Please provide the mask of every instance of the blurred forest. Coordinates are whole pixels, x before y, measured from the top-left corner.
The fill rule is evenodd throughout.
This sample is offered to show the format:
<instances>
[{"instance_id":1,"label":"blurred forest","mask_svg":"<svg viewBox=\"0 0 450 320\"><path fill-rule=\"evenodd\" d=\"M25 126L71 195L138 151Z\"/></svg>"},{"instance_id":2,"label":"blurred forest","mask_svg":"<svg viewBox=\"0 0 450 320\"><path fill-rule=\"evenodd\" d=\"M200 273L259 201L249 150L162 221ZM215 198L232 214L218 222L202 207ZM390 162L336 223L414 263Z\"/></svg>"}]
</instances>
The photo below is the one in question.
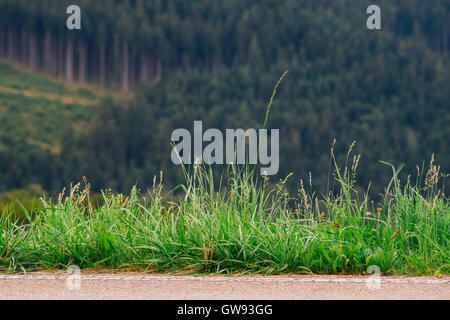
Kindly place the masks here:
<instances>
[{"instance_id":1,"label":"blurred forest","mask_svg":"<svg viewBox=\"0 0 450 320\"><path fill-rule=\"evenodd\" d=\"M266 107L274 85L284 70L290 70L274 102L269 121L269 128L280 128L280 179L292 171L296 175L289 186L295 195L300 177L307 180L310 171L315 189L324 192L327 184L330 146L336 137L335 153L342 164L352 141L357 140L356 152L362 154L357 185L365 189L371 181L371 194L376 196L389 181L392 171L378 160L407 165L403 173L414 173L433 153L444 171L450 168L450 32L450 1L395 0L390 1L342 0L232 0L220 1L198 0L103 0L0 0L0 58L4 60L0 68L0 192L37 185L52 193L86 176L96 190L109 187L126 193L136 182L142 190L152 185L154 175L164 170L166 185L171 186L183 181L181 170L170 162L170 133L177 128L191 128L194 120L203 120L204 128L259 128L263 122ZM382 17L382 31L371 31L366 28L366 8L371 4L380 4ZM80 5L82 14L82 30L66 29L66 7L71 4ZM38 98L25 94L23 90L45 92ZM17 71L9 63L22 66L26 71ZM119 90L128 98L116 99ZM78 89L79 84L85 84L91 89Z\"/></svg>"}]
</instances>

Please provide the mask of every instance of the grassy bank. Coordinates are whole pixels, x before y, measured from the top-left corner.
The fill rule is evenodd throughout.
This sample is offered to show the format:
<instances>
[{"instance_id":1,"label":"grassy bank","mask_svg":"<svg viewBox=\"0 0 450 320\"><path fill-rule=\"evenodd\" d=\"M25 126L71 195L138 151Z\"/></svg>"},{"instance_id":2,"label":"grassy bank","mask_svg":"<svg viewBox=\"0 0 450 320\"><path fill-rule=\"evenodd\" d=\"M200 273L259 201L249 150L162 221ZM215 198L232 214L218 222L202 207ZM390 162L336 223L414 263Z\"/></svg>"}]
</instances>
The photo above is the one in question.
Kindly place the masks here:
<instances>
[{"instance_id":1,"label":"grassy bank","mask_svg":"<svg viewBox=\"0 0 450 320\"><path fill-rule=\"evenodd\" d=\"M439 169L432 161L427 173L421 178L420 171L413 184L411 179L402 186L397 178L398 170L393 169L393 177L381 201L373 202L364 194L359 194L352 188L359 158L355 157L344 170L335 170L335 187L332 182L329 195L319 196L307 191L309 183L300 182L298 195L293 198L285 191L283 180L274 185L265 178L258 177L248 168L230 167L224 173L221 185L214 185L210 168L195 166L190 173L186 172L186 184L179 187L183 194L180 201L165 203L161 194L162 184L156 182L152 191L146 197L140 196L134 188L129 196L104 193L105 203L101 208L93 208L89 203L89 185L86 180L55 200L42 199L42 210L25 224L16 224L11 217L13 212L3 214L0 221L0 271L38 270L60 268L73 264L86 268L120 268L163 271L185 271L223 273L259 273L270 274L290 272L303 273L364 274L370 265L377 265L384 274L436 275L449 273L449 247L450 207L448 199L438 187Z\"/></svg>"}]
</instances>

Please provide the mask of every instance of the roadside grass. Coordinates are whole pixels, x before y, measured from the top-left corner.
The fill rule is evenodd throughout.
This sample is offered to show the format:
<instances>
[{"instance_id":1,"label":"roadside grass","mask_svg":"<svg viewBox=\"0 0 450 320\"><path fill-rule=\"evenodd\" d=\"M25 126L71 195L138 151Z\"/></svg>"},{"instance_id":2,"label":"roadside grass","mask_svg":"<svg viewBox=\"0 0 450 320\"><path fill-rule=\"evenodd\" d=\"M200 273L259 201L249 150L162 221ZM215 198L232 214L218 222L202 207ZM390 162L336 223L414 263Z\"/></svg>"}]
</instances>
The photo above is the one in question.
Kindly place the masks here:
<instances>
[{"instance_id":1,"label":"roadside grass","mask_svg":"<svg viewBox=\"0 0 450 320\"><path fill-rule=\"evenodd\" d=\"M361 194L354 188L359 156L350 157L352 144L342 171L336 162L332 147L329 173L334 167L334 182L325 195L305 191L305 184L300 180L298 196L292 197L286 190L285 185L290 175L273 186L267 177L258 177L256 167L229 165L219 179L214 179L213 168L204 166L182 167L186 183L174 189L182 195L179 201L165 201L163 195L162 172L158 184L155 177L153 188L146 196L140 195L135 186L128 195L103 192L103 200L94 205L87 179L71 188L66 195L64 189L57 199L42 198L40 207L31 213L22 205L24 219L18 220L17 207L7 207L0 216L0 272L15 272L35 270L64 269L71 265L86 268L229 274L271 274L294 273L345 274L364 274L376 266L384 274L435 275L448 275L450 270L450 204L443 190L439 189L439 179L444 176L432 157L426 175L419 170L414 184L410 179L402 186L398 177L399 169L391 166L393 175L380 203L375 203L368 198L368 192ZM273 99L286 71L276 85L268 106L263 128L265 128Z\"/></svg>"},{"instance_id":2,"label":"roadside grass","mask_svg":"<svg viewBox=\"0 0 450 320\"><path fill-rule=\"evenodd\" d=\"M248 167L229 166L216 186L211 168L195 165L190 173L183 167L187 182L180 186L183 196L180 201L165 203L162 194L162 182L156 183L147 196L140 196L135 187L128 196L103 192L104 204L96 209L89 200L90 187L86 180L74 186L67 195L61 194L57 200L41 199L42 207L33 218L23 207L27 223L15 223L11 211L0 216L0 270L4 272L19 272L25 270L63 269L73 264L83 268L102 268L148 270L163 272L188 271L196 273L243 274L313 273L326 274L364 274L369 266L376 265L383 274L444 275L449 274L450 222L450 206L448 200L438 187L440 173L432 158L428 172L423 179L419 176L413 186L409 181L402 187L397 176L399 170L392 167L393 175L382 202L377 205L370 201L366 194L360 195L353 187L358 158L342 172L338 170L332 152L331 157L336 169L335 174L338 188L323 196L307 193L301 181L297 198L292 198L284 188L286 178L270 189L267 177L260 178Z\"/></svg>"}]
</instances>

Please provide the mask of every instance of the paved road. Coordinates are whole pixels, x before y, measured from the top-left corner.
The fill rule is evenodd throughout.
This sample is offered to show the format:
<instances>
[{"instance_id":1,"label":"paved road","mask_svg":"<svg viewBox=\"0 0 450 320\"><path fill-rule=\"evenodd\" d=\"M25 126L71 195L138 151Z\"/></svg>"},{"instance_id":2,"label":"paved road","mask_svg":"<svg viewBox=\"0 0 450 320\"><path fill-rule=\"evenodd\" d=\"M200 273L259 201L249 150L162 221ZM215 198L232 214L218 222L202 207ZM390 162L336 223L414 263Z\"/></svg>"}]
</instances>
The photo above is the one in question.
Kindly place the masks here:
<instances>
[{"instance_id":1,"label":"paved road","mask_svg":"<svg viewBox=\"0 0 450 320\"><path fill-rule=\"evenodd\" d=\"M139 273L86 273L82 272L78 282L75 273L71 275L64 273L29 273L25 275L8 275L0 274L0 299L195 299L236 299L240 300L253 299L432 299L441 299L450 300L450 277L443 278L413 277L381 277L377 283L376 278L355 276L247 276L234 277L212 276L176 276Z\"/></svg>"}]
</instances>

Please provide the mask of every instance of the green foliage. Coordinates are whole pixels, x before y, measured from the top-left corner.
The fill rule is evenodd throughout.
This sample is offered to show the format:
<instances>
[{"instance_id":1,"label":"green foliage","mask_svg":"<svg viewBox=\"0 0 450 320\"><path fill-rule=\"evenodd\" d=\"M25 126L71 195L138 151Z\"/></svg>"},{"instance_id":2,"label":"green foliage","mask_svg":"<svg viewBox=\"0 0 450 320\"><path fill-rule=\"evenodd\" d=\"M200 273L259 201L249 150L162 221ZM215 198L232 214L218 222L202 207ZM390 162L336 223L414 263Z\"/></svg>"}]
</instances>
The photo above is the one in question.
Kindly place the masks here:
<instances>
[{"instance_id":1,"label":"green foliage","mask_svg":"<svg viewBox=\"0 0 450 320\"><path fill-rule=\"evenodd\" d=\"M450 203L437 189L433 179L428 179L425 187L408 184L401 189L396 170L380 207L375 209L367 197L354 190L348 170L336 171L337 181L340 186L338 195L317 198L315 194L307 194L301 183L299 196L292 200L285 188L286 178L269 189L267 179L257 178L248 167L230 166L224 174L223 186L214 185L211 168L196 165L189 175L183 167L187 182L179 187L184 191L181 201L165 204L161 196L162 184L155 184L149 195L140 200L135 187L129 196L104 192L104 204L96 209L89 204L90 187L87 183L83 190L77 184L66 197L60 197L58 201L45 200L39 213L25 225L15 225L8 217L0 219L0 269L5 271L36 270L62 268L75 264L83 268L106 268L148 269L160 271L210 272L227 274L236 273L256 273L271 274L292 272L303 273L363 274L369 265L377 265L384 274L412 274L425 275L449 273L449 248ZM432 163L427 178L433 177L436 169ZM297 205L295 211L290 210L288 202L294 200Z\"/></svg>"},{"instance_id":2,"label":"green foliage","mask_svg":"<svg viewBox=\"0 0 450 320\"><path fill-rule=\"evenodd\" d=\"M382 32L372 32L365 29L365 8L373 2L368 0L312 1L285 0L169 1L78 1L82 9L82 33L65 30L65 10L70 1L42 0L0 0L0 56L9 60L0 62L0 191L13 190L0 195L0 270L61 268L73 263L86 267L123 267L227 273L238 272L274 273L291 272L361 273L374 263L386 273L432 274L449 272L449 202L435 186L440 172L433 162L424 178L420 164L415 185L405 175L432 153L446 171L450 166L449 59L449 2L411 0L382 3ZM225 172L196 167L191 175L170 163L170 133L177 128L191 128L194 120L203 120L204 127L227 128L280 128L280 178L295 173L295 178L277 183L259 180L246 168L227 167ZM137 183L140 188L156 187L148 199L140 201L135 187L129 197L108 192L99 201L89 192L71 188L71 195L58 201L45 200L36 207L28 200L42 193L33 183L53 193L86 174L94 191L109 188L125 193ZM46 76L67 77L68 67L80 81L91 81L112 88L138 88L131 97L98 101L104 92L69 86ZM169 187L187 182L175 189L180 200L165 204L152 177L163 170ZM275 82L285 70L289 70L268 120L266 106ZM358 178L353 174L360 159L355 157L349 168L345 150L355 140L363 157ZM298 178L310 175L309 194L301 183L299 196L293 200L285 189L298 190ZM379 160L395 164L405 163L407 171L391 170ZM35 73L26 72L9 62L13 61L28 65ZM332 163L326 155L334 138ZM326 169L332 164L336 169L332 177ZM76 48L71 61L69 50ZM402 188L399 181L409 181ZM346 162L343 169L336 164Z\"/></svg>"},{"instance_id":3,"label":"green foliage","mask_svg":"<svg viewBox=\"0 0 450 320\"><path fill-rule=\"evenodd\" d=\"M436 158L445 170L450 166L450 153L448 139L450 134L447 92L442 89L450 79L448 74L440 73L432 80L418 70L411 77L400 70L396 71L399 82L404 83L418 81L424 96L433 91L432 98L416 99L414 91L403 89L388 95L375 79L344 76L345 70L341 70L339 75L327 75L323 72L323 79L316 82L307 82L307 73L314 70L298 66L290 69L288 75L279 88L279 97L274 103L268 123L268 129L280 128L280 177L293 172L296 178L305 177L311 172L316 187L322 193L326 192L328 159L326 155L334 138L338 139L335 149L342 162L346 147L356 140L358 152L365 156L356 185L361 191L371 184L370 196L375 199L389 181L391 172L378 161L383 160L398 165L406 163L406 172L415 171L415 165L421 167L426 158L435 153ZM87 153L92 160L81 173L89 176L95 188L110 186L121 191L128 190L137 180L141 188L151 186L153 176L163 169L168 185L172 186L182 182L182 177L170 161L171 148L169 140L172 131L178 128L192 129L194 120L202 120L205 128L217 128L223 131L227 128L259 128L264 121L265 109L274 85L283 71L281 66L275 68L271 76L244 68L223 71L216 75L197 72L176 75L162 83L156 83L143 87L126 107L110 101L99 107L98 116L91 124L92 129L86 139L94 144ZM393 58L389 68L395 68L399 60ZM296 186L289 182L290 191L295 190ZM372 71L383 77L384 71ZM406 178L402 171L401 178ZM412 65L406 69L416 68Z\"/></svg>"},{"instance_id":4,"label":"green foliage","mask_svg":"<svg viewBox=\"0 0 450 320\"><path fill-rule=\"evenodd\" d=\"M52 191L62 186L61 181L57 178L60 174L59 167L64 165L64 157L61 153L64 149L64 144L71 141L65 140L70 130L70 135L78 137L81 131L87 127L90 117L94 111L91 105L96 103L95 96L91 91L85 88L70 89L59 82L50 80L43 76L23 71L8 63L1 61L0 67L0 191L23 188L30 184L39 184L46 190Z\"/></svg>"},{"instance_id":5,"label":"green foliage","mask_svg":"<svg viewBox=\"0 0 450 320\"><path fill-rule=\"evenodd\" d=\"M10 64L5 61L0 61L0 85L9 88L20 90L33 90L45 93L62 94L67 94L71 92L61 84L57 82L35 74L16 69Z\"/></svg>"},{"instance_id":6,"label":"green foliage","mask_svg":"<svg viewBox=\"0 0 450 320\"><path fill-rule=\"evenodd\" d=\"M12 220L20 219L18 220L24 220L25 216L24 213L25 211L33 214L42 208L42 203L37 199L43 195L43 191L40 185L30 185L25 188L21 189L12 190L8 192L0 193L0 215L8 216L12 213Z\"/></svg>"},{"instance_id":7,"label":"green foliage","mask_svg":"<svg viewBox=\"0 0 450 320\"><path fill-rule=\"evenodd\" d=\"M163 170L169 186L182 183L182 175L170 162L170 133L177 128L190 128L194 120L203 120L204 126L222 129L259 127L264 120L265 107L276 80L287 69L289 74L279 89L280 99L275 101L268 128L280 128L280 177L293 172L297 179L312 174L315 187L324 193L328 178L326 154L334 138L338 141L335 147L336 154L343 155L347 146L355 140L364 159L356 186L361 191L371 183L370 198L376 198L390 178L390 171L377 161L382 160L399 165L404 162L408 173L433 153L446 171L450 165L450 115L449 111L450 91L446 89L450 80L448 16L450 11L449 2L409 0L382 3L382 31L369 31L365 26L365 10L372 2L368 0L314 1L285 0L171 1L79 1L82 11L82 31L73 33L65 29L65 10L70 1L49 0L21 1L0 0L0 43L0 55L29 64L24 57L31 54L21 47L24 35L38 42L36 55L41 59L30 67L63 78L68 39L73 40L75 49L86 44L88 80L97 83L99 79L99 52L104 49L107 86L115 90L124 76L138 90L130 100L106 100L94 108L86 107L102 94L84 89L76 90L37 74L19 72L6 63L0 63L0 190L23 187L36 182L53 193L84 175L88 176L95 190L111 187L124 193L137 183L142 189L151 186L153 175ZM52 50L49 64L43 61L46 34L50 35ZM16 40L8 54L8 33ZM74 74L81 62L74 58ZM129 64L129 75L124 74L124 64ZM296 189L295 183L287 182L291 191ZM63 66L55 66L60 59Z\"/></svg>"}]
</instances>

